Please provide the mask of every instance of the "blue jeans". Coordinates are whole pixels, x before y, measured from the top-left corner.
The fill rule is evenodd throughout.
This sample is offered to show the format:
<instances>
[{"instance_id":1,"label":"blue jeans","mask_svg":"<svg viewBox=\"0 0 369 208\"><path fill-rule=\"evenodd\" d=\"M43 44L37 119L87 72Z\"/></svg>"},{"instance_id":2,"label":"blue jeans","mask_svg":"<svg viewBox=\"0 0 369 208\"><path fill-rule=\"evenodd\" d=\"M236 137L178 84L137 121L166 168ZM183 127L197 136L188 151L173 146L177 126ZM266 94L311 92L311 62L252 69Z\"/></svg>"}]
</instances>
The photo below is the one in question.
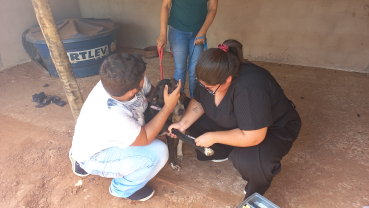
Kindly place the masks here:
<instances>
[{"instance_id":1,"label":"blue jeans","mask_svg":"<svg viewBox=\"0 0 369 208\"><path fill-rule=\"evenodd\" d=\"M182 91L183 91L187 73L188 70L189 76L189 86L190 96L192 99L194 89L196 84L195 67L198 59L200 55L204 50L204 45L194 45L195 39L199 31L191 32L185 32L181 31L169 26L168 39L173 53L175 68L174 78L178 81L180 78L182 81ZM189 58L188 63L188 69L187 66L187 57Z\"/></svg>"},{"instance_id":2,"label":"blue jeans","mask_svg":"<svg viewBox=\"0 0 369 208\"><path fill-rule=\"evenodd\" d=\"M87 172L93 175L97 175L108 178L113 178L110 187L110 192L113 196L127 198L140 189L145 186L147 182L153 178L164 166L168 159L168 149L167 145L158 139L155 139L151 144L144 146L130 146L125 148L113 147L107 149L93 156L90 160L80 163L80 166Z\"/></svg>"}]
</instances>

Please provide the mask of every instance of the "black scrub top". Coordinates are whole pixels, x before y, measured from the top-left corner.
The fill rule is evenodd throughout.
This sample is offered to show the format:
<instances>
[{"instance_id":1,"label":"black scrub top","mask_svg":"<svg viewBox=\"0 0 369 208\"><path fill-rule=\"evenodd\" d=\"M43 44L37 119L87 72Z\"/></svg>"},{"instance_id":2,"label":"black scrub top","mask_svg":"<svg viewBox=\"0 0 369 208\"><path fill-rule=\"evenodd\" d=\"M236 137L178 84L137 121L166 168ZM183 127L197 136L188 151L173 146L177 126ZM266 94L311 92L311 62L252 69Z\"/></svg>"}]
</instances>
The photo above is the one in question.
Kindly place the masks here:
<instances>
[{"instance_id":1,"label":"black scrub top","mask_svg":"<svg viewBox=\"0 0 369 208\"><path fill-rule=\"evenodd\" d=\"M227 92L217 107L214 101L214 95L210 94L204 87L201 87L197 82L194 92L194 99L201 103L206 115L217 124L230 130L233 129L238 128L242 130L255 130L267 127L270 129L276 129L284 127L288 121L289 115L293 108L280 86L272 75L267 70L252 63L242 64L237 77L232 82Z\"/></svg>"}]
</instances>

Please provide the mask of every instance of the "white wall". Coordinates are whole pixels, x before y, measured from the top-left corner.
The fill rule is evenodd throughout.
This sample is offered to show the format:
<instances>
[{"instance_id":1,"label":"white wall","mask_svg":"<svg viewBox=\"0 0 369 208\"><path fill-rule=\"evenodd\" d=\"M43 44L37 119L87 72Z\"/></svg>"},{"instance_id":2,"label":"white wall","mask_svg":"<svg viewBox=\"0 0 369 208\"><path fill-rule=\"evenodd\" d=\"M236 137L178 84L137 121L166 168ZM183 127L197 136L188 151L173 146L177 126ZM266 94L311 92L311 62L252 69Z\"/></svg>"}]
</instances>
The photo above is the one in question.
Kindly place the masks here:
<instances>
[{"instance_id":1,"label":"white wall","mask_svg":"<svg viewBox=\"0 0 369 208\"><path fill-rule=\"evenodd\" d=\"M369 0L278 0L219 0L219 8L216 18L207 35L210 47L215 47L224 40L230 38L238 39L244 44L245 58L256 61L263 61L279 63L311 66L369 73ZM118 37L118 45L137 48L142 48L152 45L156 45L156 39L159 33L161 0L78 0L80 5L82 17L109 18L119 23L121 27Z\"/></svg>"},{"instance_id":2,"label":"white wall","mask_svg":"<svg viewBox=\"0 0 369 208\"><path fill-rule=\"evenodd\" d=\"M22 34L25 30L38 24L36 18L34 10L32 5L31 0L0 0L0 70L2 70L16 65L30 61L29 57L24 50L22 44ZM50 2L55 20L60 20L73 17L81 17L78 0L50 0Z\"/></svg>"}]
</instances>

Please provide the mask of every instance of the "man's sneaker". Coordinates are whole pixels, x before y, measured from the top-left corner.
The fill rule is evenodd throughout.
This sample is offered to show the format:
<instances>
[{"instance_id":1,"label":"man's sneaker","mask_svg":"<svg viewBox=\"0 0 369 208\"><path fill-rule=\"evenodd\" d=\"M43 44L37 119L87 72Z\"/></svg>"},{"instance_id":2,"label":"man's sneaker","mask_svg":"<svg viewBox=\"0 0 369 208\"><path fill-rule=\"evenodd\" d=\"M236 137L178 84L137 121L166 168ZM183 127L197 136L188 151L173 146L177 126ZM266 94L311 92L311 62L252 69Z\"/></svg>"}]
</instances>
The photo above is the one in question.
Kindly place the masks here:
<instances>
[{"instance_id":1,"label":"man's sneaker","mask_svg":"<svg viewBox=\"0 0 369 208\"><path fill-rule=\"evenodd\" d=\"M72 158L72 154L70 150L69 152L69 156L72 166L72 170L74 174L81 177L85 177L89 175L85 170L81 168L79 163Z\"/></svg>"},{"instance_id":2,"label":"man's sneaker","mask_svg":"<svg viewBox=\"0 0 369 208\"><path fill-rule=\"evenodd\" d=\"M139 201L146 201L152 197L154 195L155 191L155 190L148 186L144 186L144 187L137 191L135 193L128 197L126 198L129 199ZM110 186L109 188L109 192L114 196L115 196L111 191Z\"/></svg>"},{"instance_id":3,"label":"man's sneaker","mask_svg":"<svg viewBox=\"0 0 369 208\"><path fill-rule=\"evenodd\" d=\"M211 160L214 162L223 162L228 160L228 158L224 158L226 159L217 159Z\"/></svg>"}]
</instances>

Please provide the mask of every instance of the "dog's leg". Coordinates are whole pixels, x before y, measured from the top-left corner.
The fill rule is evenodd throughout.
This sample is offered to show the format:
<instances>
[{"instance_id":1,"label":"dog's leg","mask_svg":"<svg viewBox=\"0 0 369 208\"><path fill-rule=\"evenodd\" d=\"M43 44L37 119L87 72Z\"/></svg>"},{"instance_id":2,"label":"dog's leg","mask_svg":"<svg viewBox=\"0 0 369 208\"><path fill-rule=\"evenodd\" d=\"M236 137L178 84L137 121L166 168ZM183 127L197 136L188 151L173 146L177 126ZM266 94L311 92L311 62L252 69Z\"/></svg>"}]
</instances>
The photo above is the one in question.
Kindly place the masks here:
<instances>
[{"instance_id":1,"label":"dog's leg","mask_svg":"<svg viewBox=\"0 0 369 208\"><path fill-rule=\"evenodd\" d=\"M177 159L180 161L182 161L183 157L182 147L183 141L178 139L179 141L178 140L177 151Z\"/></svg>"},{"instance_id":2,"label":"dog's leg","mask_svg":"<svg viewBox=\"0 0 369 208\"><path fill-rule=\"evenodd\" d=\"M185 112L184 106L180 101L179 99L178 102L175 109L174 109L172 117L172 122L174 123L179 122L183 115L184 110ZM183 141L178 139L177 152L177 159L180 161L182 161L183 157L182 147ZM183 96L182 93L181 96Z\"/></svg>"},{"instance_id":3,"label":"dog's leg","mask_svg":"<svg viewBox=\"0 0 369 208\"><path fill-rule=\"evenodd\" d=\"M175 160L175 156L174 139L169 136L166 136L169 152L169 158L171 166L173 170L176 170L180 171L180 166L177 164Z\"/></svg>"}]
</instances>

